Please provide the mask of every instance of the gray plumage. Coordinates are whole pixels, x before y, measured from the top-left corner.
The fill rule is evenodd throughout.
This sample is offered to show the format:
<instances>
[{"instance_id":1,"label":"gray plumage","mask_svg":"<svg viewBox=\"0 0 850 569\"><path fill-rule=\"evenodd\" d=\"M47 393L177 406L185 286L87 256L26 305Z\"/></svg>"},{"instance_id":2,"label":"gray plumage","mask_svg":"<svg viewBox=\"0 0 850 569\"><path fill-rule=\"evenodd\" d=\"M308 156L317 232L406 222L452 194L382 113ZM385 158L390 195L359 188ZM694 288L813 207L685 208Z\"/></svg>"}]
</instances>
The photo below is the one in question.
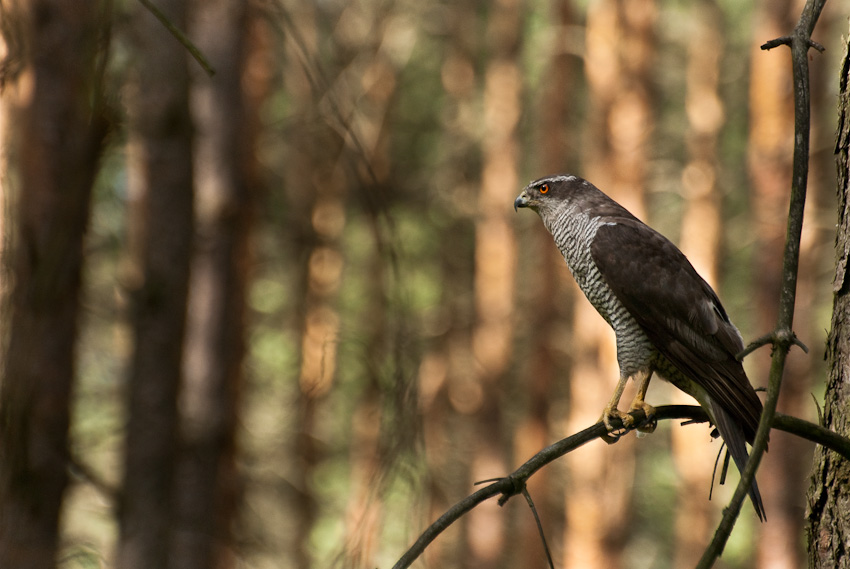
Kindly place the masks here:
<instances>
[{"instance_id":1,"label":"gray plumage","mask_svg":"<svg viewBox=\"0 0 850 569\"><path fill-rule=\"evenodd\" d=\"M761 413L762 405L735 355L743 349L743 341L736 327L732 324L714 291L697 273L679 249L663 236L647 226L587 181L575 176L544 177L529 184L515 201L515 207L529 207L537 212L554 239L578 285L591 303L615 331L621 383L612 401L615 407L627 378L643 378L642 394L653 372L692 396L705 408L726 444L739 470L743 471L748 459L746 442L752 443ZM764 511L757 485L754 480L749 493L759 518L764 520Z\"/></svg>"}]
</instances>

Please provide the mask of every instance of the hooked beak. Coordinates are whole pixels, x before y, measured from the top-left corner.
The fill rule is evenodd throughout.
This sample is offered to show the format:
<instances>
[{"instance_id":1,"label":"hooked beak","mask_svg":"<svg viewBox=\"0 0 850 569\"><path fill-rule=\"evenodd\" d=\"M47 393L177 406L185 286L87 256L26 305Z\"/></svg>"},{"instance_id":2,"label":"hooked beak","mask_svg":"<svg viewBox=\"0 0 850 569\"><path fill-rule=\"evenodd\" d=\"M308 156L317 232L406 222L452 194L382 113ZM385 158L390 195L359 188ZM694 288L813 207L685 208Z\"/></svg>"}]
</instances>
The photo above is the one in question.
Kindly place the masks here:
<instances>
[{"instance_id":1,"label":"hooked beak","mask_svg":"<svg viewBox=\"0 0 850 569\"><path fill-rule=\"evenodd\" d=\"M514 203L515 212L520 208L529 207L529 198L526 191L524 190L516 199Z\"/></svg>"}]
</instances>

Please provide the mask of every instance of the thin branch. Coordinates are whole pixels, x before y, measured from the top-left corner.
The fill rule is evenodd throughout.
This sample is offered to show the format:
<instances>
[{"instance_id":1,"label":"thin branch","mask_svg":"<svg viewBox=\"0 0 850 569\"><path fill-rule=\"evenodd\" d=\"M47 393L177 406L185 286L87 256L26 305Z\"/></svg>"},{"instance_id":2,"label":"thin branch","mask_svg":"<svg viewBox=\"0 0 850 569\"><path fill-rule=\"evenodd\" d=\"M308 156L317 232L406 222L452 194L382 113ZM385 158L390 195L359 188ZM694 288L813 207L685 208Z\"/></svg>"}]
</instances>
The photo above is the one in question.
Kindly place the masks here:
<instances>
[{"instance_id":1,"label":"thin branch","mask_svg":"<svg viewBox=\"0 0 850 569\"><path fill-rule=\"evenodd\" d=\"M793 331L790 331L790 335L784 331L780 331L774 330L754 340L742 351L735 355L737 360L741 361L747 356L759 348L769 344L775 348L785 342L790 342L791 345L795 345L801 348L804 353L808 354L810 349L799 339Z\"/></svg>"},{"instance_id":2,"label":"thin branch","mask_svg":"<svg viewBox=\"0 0 850 569\"><path fill-rule=\"evenodd\" d=\"M453 506L428 527L411 547L394 565L392 569L403 569L409 567L424 551L427 546L441 533L462 516L479 504L492 497L500 495L499 505L504 505L509 498L522 492L529 477L547 464L593 440L607 435L607 429L603 423L599 422L571 436L561 440L541 450L511 474L500 479L468 496ZM656 409L656 419L684 418L694 420L702 416L702 420L708 420L700 407L686 406L665 406ZM634 427L641 426L647 421L644 412L639 410L631 413L635 420ZM614 426L619 428L623 425L615 416L610 419Z\"/></svg>"},{"instance_id":3,"label":"thin branch","mask_svg":"<svg viewBox=\"0 0 850 569\"><path fill-rule=\"evenodd\" d=\"M527 487L523 487L522 492L523 495L526 499L527 503L533 514L542 543L547 560L548 565L550 569L554 569L554 564L550 549L549 549L541 521L536 508Z\"/></svg>"},{"instance_id":4,"label":"thin branch","mask_svg":"<svg viewBox=\"0 0 850 569\"><path fill-rule=\"evenodd\" d=\"M197 47L162 11L149 0L138 0L142 5L157 18L179 43L181 43L210 77L214 76L216 71Z\"/></svg>"},{"instance_id":5,"label":"thin branch","mask_svg":"<svg viewBox=\"0 0 850 569\"><path fill-rule=\"evenodd\" d=\"M786 358L794 337L792 329L795 303L801 236L807 187L810 133L810 93L808 59L808 50L813 47L811 36L826 0L807 0L795 29L790 36L765 44L767 50L776 45L786 44L791 46L794 84L795 114L795 136L791 190L778 317L775 332L777 342L773 349L766 401L747 466L741 474L741 479L710 544L697 565L697 569L709 569L722 552L739 515L742 504L754 479L756 470L767 447L770 428L774 420Z\"/></svg>"},{"instance_id":6,"label":"thin branch","mask_svg":"<svg viewBox=\"0 0 850 569\"><path fill-rule=\"evenodd\" d=\"M436 537L461 517L479 504L496 496L500 496L498 503L502 507L511 497L525 492L527 480L544 466L591 441L601 438L608 434L605 426L600 422L549 446L540 451L512 473L504 477L485 481L492 483L466 497L449 509L425 530L411 547L394 565L392 569L405 569L413 563ZM850 438L843 437L818 425L776 412L773 421L773 427L823 445L850 460ZM708 422L708 417L704 409L698 406L682 405L658 406L655 416L649 419L654 421L681 419L688 420L682 425ZM617 417L611 417L612 426L627 432L639 428L650 421L641 409L629 413L634 419L633 427L625 428Z\"/></svg>"},{"instance_id":7,"label":"thin branch","mask_svg":"<svg viewBox=\"0 0 850 569\"><path fill-rule=\"evenodd\" d=\"M840 435L820 425L791 416L776 412L772 425L773 428L779 430L795 435L820 445L839 454L846 459L850 461L850 439Z\"/></svg>"}]
</instances>

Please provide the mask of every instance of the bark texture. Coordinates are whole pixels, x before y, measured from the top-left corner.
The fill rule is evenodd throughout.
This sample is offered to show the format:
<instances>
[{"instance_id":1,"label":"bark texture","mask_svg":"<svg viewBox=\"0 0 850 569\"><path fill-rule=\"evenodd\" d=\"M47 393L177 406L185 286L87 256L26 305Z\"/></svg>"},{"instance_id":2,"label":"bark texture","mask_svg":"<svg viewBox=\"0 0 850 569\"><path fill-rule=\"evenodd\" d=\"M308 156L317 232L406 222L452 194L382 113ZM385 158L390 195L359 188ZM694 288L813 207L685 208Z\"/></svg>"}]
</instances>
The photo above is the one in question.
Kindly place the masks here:
<instances>
[{"instance_id":1,"label":"bark texture","mask_svg":"<svg viewBox=\"0 0 850 569\"><path fill-rule=\"evenodd\" d=\"M850 176L848 172L850 148L850 100L848 96L848 81L850 77L850 58L846 49L841 68L837 152L838 231L836 239L836 268L834 284L834 299L831 329L828 337L826 354L829 372L827 381L823 423L825 427L845 436L850 436L850 339L850 275L847 262L850 257L850 203L847 196L850 191ZM808 493L807 514L808 562L811 569L850 568L850 509L846 506L850 500L850 463L835 453L818 447L815 452L814 465Z\"/></svg>"}]
</instances>

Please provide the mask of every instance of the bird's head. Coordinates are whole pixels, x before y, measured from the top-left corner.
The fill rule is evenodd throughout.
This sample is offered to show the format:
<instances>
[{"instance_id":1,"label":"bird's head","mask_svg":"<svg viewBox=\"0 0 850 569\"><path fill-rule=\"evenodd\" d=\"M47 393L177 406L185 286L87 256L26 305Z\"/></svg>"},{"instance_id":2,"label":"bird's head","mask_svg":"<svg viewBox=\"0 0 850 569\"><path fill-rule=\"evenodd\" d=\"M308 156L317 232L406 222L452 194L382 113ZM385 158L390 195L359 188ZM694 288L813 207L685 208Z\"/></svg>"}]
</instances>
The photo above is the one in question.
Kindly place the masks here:
<instances>
[{"instance_id":1,"label":"bird's head","mask_svg":"<svg viewBox=\"0 0 850 569\"><path fill-rule=\"evenodd\" d=\"M575 176L565 175L558 175L539 179L528 184L514 202L515 210L522 207L530 208L542 215L548 210L557 208L574 194L576 189L585 181Z\"/></svg>"}]
</instances>

